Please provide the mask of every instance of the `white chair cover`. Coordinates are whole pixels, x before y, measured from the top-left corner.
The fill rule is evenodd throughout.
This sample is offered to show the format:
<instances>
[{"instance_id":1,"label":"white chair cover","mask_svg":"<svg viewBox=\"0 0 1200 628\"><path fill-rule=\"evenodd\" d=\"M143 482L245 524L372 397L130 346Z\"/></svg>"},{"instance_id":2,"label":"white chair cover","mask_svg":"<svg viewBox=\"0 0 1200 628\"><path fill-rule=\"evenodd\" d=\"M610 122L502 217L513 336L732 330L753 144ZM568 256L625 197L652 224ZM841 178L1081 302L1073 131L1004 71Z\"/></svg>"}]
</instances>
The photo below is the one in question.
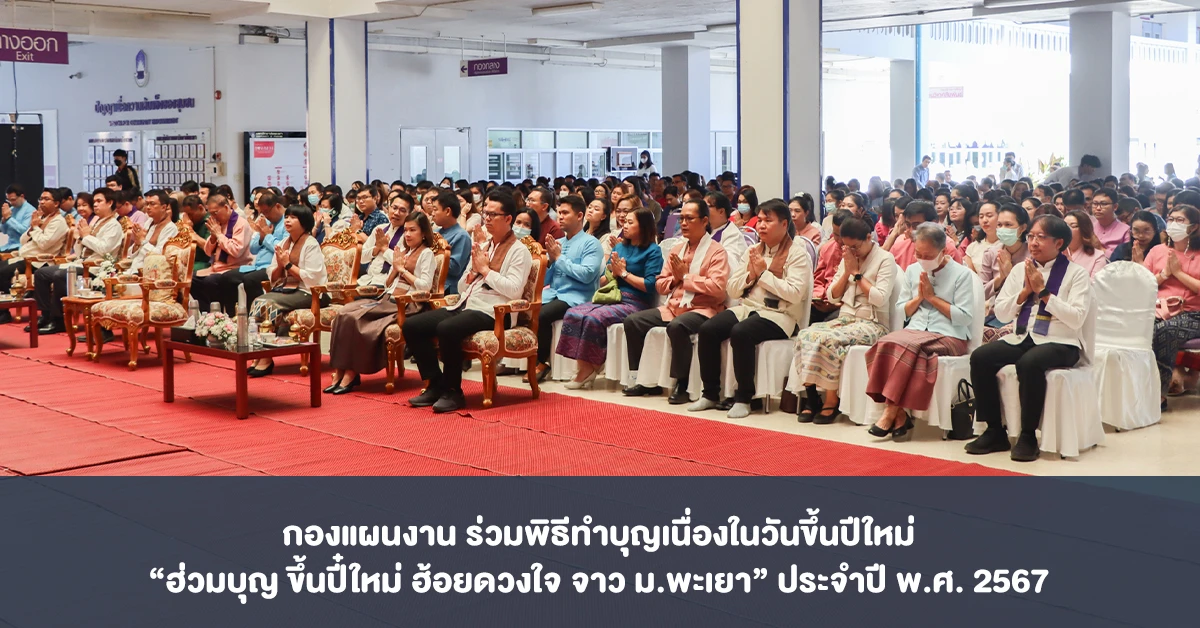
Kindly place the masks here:
<instances>
[{"instance_id":1,"label":"white chair cover","mask_svg":"<svg viewBox=\"0 0 1200 628\"><path fill-rule=\"evenodd\" d=\"M1075 368L1047 372L1047 392L1041 424L1041 451L1059 453L1062 457L1076 457L1082 451L1104 443L1105 436L1100 414L1095 365L1097 305L1094 297L1083 330L1083 349L1079 363ZM1010 436L1017 437L1020 432L1020 415L1019 386L1015 366L1011 365L1002 369L998 375L1001 394L1003 414Z\"/></svg>"},{"instance_id":2,"label":"white chair cover","mask_svg":"<svg viewBox=\"0 0 1200 628\"><path fill-rule=\"evenodd\" d=\"M1157 284L1151 272L1141 265L1130 262L1116 262L1108 265L1094 278L1092 288L1097 305L1095 374L1102 422L1121 430L1132 430L1157 423L1161 420L1159 379L1155 356L1152 349Z\"/></svg>"},{"instance_id":3,"label":"white chair cover","mask_svg":"<svg viewBox=\"0 0 1200 628\"><path fill-rule=\"evenodd\" d=\"M952 428L951 409L961 380L970 378L970 354L982 344L986 306L983 285L977 275L973 275L973 286L975 306L970 333L967 355L952 357L938 357L938 376L929 410L913 412L912 416L947 431ZM865 357L871 347L853 347L844 367L840 392L843 412L856 424L865 425L876 422L882 415L886 406L876 402L864 393L869 379ZM902 322L904 304L896 303Z\"/></svg>"}]
</instances>

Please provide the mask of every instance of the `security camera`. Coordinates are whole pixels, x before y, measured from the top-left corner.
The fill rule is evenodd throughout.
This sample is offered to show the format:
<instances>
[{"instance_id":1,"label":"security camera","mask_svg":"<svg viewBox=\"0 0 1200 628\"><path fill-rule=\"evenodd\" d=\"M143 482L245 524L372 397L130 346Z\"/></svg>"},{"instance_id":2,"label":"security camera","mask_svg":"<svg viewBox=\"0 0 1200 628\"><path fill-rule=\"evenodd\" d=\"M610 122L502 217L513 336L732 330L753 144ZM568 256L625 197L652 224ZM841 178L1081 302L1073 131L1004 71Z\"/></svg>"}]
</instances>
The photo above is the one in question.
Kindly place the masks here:
<instances>
[{"instance_id":1,"label":"security camera","mask_svg":"<svg viewBox=\"0 0 1200 628\"><path fill-rule=\"evenodd\" d=\"M82 72L77 72L68 76L69 79L82 79L84 75Z\"/></svg>"}]
</instances>

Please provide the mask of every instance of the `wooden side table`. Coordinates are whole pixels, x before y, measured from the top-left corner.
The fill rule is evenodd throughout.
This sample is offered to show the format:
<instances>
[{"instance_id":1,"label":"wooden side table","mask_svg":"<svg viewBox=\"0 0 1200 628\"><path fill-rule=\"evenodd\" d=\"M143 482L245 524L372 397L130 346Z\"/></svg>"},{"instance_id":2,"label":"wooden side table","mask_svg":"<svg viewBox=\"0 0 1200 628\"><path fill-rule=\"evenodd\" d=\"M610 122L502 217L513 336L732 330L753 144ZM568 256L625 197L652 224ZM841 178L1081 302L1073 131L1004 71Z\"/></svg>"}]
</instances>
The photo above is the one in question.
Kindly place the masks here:
<instances>
[{"instance_id":1,"label":"wooden side table","mask_svg":"<svg viewBox=\"0 0 1200 628\"><path fill-rule=\"evenodd\" d=\"M66 354L71 357L76 349L78 328L77 319L82 316L84 323L87 350L86 357L91 360L95 354L95 340L93 336L91 310L93 305L103 301L105 297L62 297L64 319L69 337L69 346Z\"/></svg>"},{"instance_id":2,"label":"wooden side table","mask_svg":"<svg viewBox=\"0 0 1200 628\"><path fill-rule=\"evenodd\" d=\"M27 311L31 322L29 326L29 342L30 348L38 348L38 328L37 324L38 312L36 301L33 299L5 299L0 301L0 310L8 311L13 310L19 312L23 310Z\"/></svg>"}]
</instances>

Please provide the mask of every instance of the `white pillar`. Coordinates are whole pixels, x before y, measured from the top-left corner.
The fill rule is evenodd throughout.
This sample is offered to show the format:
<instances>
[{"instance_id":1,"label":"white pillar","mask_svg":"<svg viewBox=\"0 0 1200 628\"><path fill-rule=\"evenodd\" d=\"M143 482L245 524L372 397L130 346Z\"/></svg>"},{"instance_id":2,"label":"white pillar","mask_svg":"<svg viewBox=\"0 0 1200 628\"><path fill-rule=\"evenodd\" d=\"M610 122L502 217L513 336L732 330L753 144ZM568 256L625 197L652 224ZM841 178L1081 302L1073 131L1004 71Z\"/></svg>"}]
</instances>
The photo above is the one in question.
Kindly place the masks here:
<instances>
[{"instance_id":1,"label":"white pillar","mask_svg":"<svg viewBox=\"0 0 1200 628\"><path fill-rule=\"evenodd\" d=\"M1103 166L1097 175L1128 172L1130 147L1130 22L1128 14L1108 12L1074 13L1070 16L1070 42L1071 62L1069 119L1070 151L1068 165L1077 165L1085 153L1100 157Z\"/></svg>"},{"instance_id":2,"label":"white pillar","mask_svg":"<svg viewBox=\"0 0 1200 628\"><path fill-rule=\"evenodd\" d=\"M891 60L890 65L890 150L891 156L890 179L910 179L915 164L914 157L917 153L916 138L916 87L915 62L907 60Z\"/></svg>"},{"instance_id":3,"label":"white pillar","mask_svg":"<svg viewBox=\"0 0 1200 628\"><path fill-rule=\"evenodd\" d=\"M711 173L711 132L710 49L688 46L671 46L662 48L662 108L663 154L662 174L666 176L688 170L712 177L720 173Z\"/></svg>"},{"instance_id":4,"label":"white pillar","mask_svg":"<svg viewBox=\"0 0 1200 628\"><path fill-rule=\"evenodd\" d=\"M790 196L804 190L816 195L821 187L822 138L821 119L821 0L738 0L739 139L740 178L742 183L755 186L761 199Z\"/></svg>"},{"instance_id":5,"label":"white pillar","mask_svg":"<svg viewBox=\"0 0 1200 628\"><path fill-rule=\"evenodd\" d=\"M309 180L325 183L336 183L345 188L355 180L367 180L367 83L365 23L361 21L334 19L307 20L308 120Z\"/></svg>"}]
</instances>

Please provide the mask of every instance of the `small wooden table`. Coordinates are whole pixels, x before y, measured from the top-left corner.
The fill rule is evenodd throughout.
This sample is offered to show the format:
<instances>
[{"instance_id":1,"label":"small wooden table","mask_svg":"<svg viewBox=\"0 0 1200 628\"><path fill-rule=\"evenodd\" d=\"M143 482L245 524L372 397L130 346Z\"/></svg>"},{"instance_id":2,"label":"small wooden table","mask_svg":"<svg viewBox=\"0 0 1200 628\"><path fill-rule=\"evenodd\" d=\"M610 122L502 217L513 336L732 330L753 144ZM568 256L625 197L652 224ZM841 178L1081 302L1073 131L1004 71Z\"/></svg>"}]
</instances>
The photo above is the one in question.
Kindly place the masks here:
<instances>
[{"instance_id":1,"label":"small wooden table","mask_svg":"<svg viewBox=\"0 0 1200 628\"><path fill-rule=\"evenodd\" d=\"M238 419L246 419L249 413L248 402L248 364L257 360L269 358L274 359L291 355L308 355L310 366L309 370L311 407L321 407L321 387L320 346L316 343L300 343L290 346L278 348L264 348L256 350L233 351L169 340L163 340L163 360L164 402L169 403L174 402L174 352L179 351L235 361L236 385L236 415Z\"/></svg>"},{"instance_id":2,"label":"small wooden table","mask_svg":"<svg viewBox=\"0 0 1200 628\"><path fill-rule=\"evenodd\" d=\"M11 299L0 300L0 310L27 310L29 321L29 340L30 348L38 348L38 308L35 299L22 298L22 299Z\"/></svg>"},{"instance_id":3,"label":"small wooden table","mask_svg":"<svg viewBox=\"0 0 1200 628\"><path fill-rule=\"evenodd\" d=\"M95 344L97 340L93 336L92 313L92 306L105 300L104 295L93 297L62 297L64 323L69 337L69 346L66 354L71 357L76 349L78 328L77 321L82 314L87 351L86 357L91 360L96 352Z\"/></svg>"}]
</instances>

